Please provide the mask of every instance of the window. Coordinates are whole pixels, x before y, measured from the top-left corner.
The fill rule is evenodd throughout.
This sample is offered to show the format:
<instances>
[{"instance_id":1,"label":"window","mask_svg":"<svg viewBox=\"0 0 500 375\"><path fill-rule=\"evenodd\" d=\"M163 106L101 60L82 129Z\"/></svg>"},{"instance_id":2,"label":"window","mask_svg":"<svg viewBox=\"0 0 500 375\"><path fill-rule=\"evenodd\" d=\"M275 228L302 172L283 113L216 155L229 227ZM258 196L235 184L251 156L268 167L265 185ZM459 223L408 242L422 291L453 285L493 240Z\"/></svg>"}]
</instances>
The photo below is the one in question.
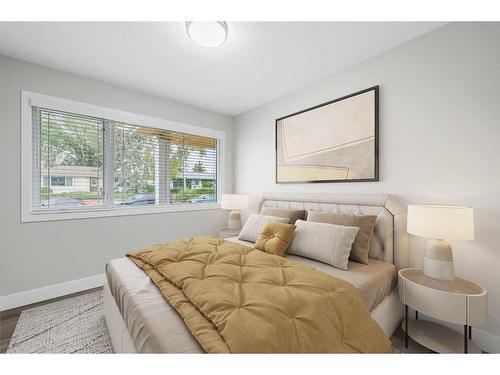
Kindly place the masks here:
<instances>
[{"instance_id":1,"label":"window","mask_svg":"<svg viewBox=\"0 0 500 375\"><path fill-rule=\"evenodd\" d=\"M44 219L104 216L192 209L215 208L221 194L223 133L206 129L45 96L31 93L23 92L23 134L27 131L27 117L29 112L30 138L29 144L23 137L23 157L30 155L29 163L31 167L29 204L23 201L23 222Z\"/></svg>"},{"instance_id":2,"label":"window","mask_svg":"<svg viewBox=\"0 0 500 375\"><path fill-rule=\"evenodd\" d=\"M88 180L92 177L102 180L104 155L103 148L103 123L101 119L32 106L32 149L37 152L33 152L33 184L32 205L33 211L63 209L90 206L94 208L104 206L104 201L102 191L90 192ZM42 185L38 186L37 181L42 181Z\"/></svg>"},{"instance_id":3,"label":"window","mask_svg":"<svg viewBox=\"0 0 500 375\"><path fill-rule=\"evenodd\" d=\"M72 186L74 180L70 177L55 176L51 176L51 180L50 185L53 186ZM42 181L42 187L44 187L48 186L49 177L47 176L43 176Z\"/></svg>"}]
</instances>

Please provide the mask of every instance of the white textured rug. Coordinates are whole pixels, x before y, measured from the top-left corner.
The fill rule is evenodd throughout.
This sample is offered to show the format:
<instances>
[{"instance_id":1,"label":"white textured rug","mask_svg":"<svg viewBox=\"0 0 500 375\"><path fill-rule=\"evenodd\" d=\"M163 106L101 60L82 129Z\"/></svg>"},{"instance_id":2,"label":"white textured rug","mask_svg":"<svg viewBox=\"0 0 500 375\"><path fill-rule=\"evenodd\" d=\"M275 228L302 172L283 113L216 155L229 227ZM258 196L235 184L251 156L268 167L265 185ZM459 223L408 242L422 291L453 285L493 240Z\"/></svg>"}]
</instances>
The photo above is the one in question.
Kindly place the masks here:
<instances>
[{"instance_id":1,"label":"white textured rug","mask_svg":"<svg viewBox=\"0 0 500 375\"><path fill-rule=\"evenodd\" d=\"M7 353L112 353L111 341L104 318L102 301L103 301L102 291L97 291L26 310L22 312L10 342Z\"/></svg>"}]
</instances>

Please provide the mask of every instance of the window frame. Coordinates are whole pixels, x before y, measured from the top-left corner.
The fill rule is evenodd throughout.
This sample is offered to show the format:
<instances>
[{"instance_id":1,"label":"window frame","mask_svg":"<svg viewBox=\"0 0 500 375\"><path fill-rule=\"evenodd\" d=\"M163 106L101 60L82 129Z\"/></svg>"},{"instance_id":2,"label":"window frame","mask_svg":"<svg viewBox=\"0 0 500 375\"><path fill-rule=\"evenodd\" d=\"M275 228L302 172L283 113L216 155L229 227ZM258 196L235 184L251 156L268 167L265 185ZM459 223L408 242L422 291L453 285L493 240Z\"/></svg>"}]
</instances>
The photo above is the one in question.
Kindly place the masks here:
<instances>
[{"instance_id":1,"label":"window frame","mask_svg":"<svg viewBox=\"0 0 500 375\"><path fill-rule=\"evenodd\" d=\"M225 170L225 132L217 130L139 114L76 101L22 90L21 97L21 222L32 222L122 216L173 212L207 210L219 209L221 196L224 192ZM149 205L131 207L109 206L89 208L62 209L42 212L33 210L32 199L34 188L32 178L33 157L32 130L32 106L46 108L78 114L102 118L139 126L143 126L214 138L220 141L217 180L217 202L213 203ZM104 178L103 184L107 195L106 184L112 183ZM106 164L106 155L104 161Z\"/></svg>"},{"instance_id":2,"label":"window frame","mask_svg":"<svg viewBox=\"0 0 500 375\"><path fill-rule=\"evenodd\" d=\"M41 187L49 187L56 186L60 187L73 186L73 177L59 176L50 176L50 184L44 184L44 182L42 182ZM59 178L64 179L64 184L53 184L51 180L55 178ZM49 182L48 179L49 181L48 177L44 176L42 176L43 179L47 178L47 182ZM71 182L71 184L68 184L68 180L72 181Z\"/></svg>"}]
</instances>

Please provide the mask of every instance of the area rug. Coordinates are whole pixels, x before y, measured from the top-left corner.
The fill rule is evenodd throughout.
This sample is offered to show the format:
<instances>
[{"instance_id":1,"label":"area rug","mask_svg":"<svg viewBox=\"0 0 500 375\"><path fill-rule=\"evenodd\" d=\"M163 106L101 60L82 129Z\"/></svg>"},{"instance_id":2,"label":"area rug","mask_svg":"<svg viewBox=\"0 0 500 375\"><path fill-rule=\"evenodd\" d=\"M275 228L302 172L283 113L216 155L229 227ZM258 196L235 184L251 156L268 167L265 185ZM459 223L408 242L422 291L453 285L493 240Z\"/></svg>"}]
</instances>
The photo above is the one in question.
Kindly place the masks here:
<instances>
[{"instance_id":1,"label":"area rug","mask_svg":"<svg viewBox=\"0 0 500 375\"><path fill-rule=\"evenodd\" d=\"M103 297L102 290L86 294L22 311L6 353L112 353L112 345L103 314Z\"/></svg>"}]
</instances>

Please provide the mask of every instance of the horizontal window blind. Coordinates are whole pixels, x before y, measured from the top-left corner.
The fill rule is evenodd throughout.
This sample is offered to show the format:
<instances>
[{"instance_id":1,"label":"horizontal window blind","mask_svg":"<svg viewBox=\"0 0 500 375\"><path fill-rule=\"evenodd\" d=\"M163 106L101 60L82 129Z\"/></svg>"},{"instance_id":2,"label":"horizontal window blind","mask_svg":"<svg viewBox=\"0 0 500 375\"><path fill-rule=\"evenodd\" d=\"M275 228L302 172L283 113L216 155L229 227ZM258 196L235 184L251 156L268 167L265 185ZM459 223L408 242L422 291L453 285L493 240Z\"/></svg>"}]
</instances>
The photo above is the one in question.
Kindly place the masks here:
<instances>
[{"instance_id":1,"label":"horizontal window blind","mask_svg":"<svg viewBox=\"0 0 500 375\"><path fill-rule=\"evenodd\" d=\"M34 107L32 116L33 120L33 176L32 205L34 210L61 209L65 208L102 207L104 203L102 182L103 178L103 120L94 118ZM97 182L93 187L90 183L91 179Z\"/></svg>"},{"instance_id":2,"label":"horizontal window blind","mask_svg":"<svg viewBox=\"0 0 500 375\"><path fill-rule=\"evenodd\" d=\"M221 143L218 139L114 121L41 108L33 107L33 191L32 204L33 210L89 209L109 209L153 205L187 205L217 202L220 167Z\"/></svg>"}]
</instances>

